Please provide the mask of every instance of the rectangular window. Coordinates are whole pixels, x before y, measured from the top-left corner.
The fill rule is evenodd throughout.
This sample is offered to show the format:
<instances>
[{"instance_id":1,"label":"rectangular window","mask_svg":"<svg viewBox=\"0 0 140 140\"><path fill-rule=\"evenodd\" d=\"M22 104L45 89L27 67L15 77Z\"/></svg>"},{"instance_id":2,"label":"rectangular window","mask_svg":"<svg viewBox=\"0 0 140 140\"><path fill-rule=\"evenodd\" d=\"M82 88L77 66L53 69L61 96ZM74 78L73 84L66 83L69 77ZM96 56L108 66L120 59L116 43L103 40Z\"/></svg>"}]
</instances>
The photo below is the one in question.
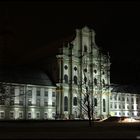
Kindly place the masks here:
<instances>
[{"instance_id":1,"label":"rectangular window","mask_svg":"<svg viewBox=\"0 0 140 140\"><path fill-rule=\"evenodd\" d=\"M52 102L52 106L55 107L55 102Z\"/></svg>"},{"instance_id":2,"label":"rectangular window","mask_svg":"<svg viewBox=\"0 0 140 140\"><path fill-rule=\"evenodd\" d=\"M19 119L22 119L23 117L23 112L19 112Z\"/></svg>"},{"instance_id":3,"label":"rectangular window","mask_svg":"<svg viewBox=\"0 0 140 140\"><path fill-rule=\"evenodd\" d=\"M28 115L28 119L31 119L31 113L29 111Z\"/></svg>"},{"instance_id":4,"label":"rectangular window","mask_svg":"<svg viewBox=\"0 0 140 140\"><path fill-rule=\"evenodd\" d=\"M37 96L40 96L41 92L41 89L39 88L38 87L36 93L37 91Z\"/></svg>"},{"instance_id":5,"label":"rectangular window","mask_svg":"<svg viewBox=\"0 0 140 140\"><path fill-rule=\"evenodd\" d=\"M39 119L40 119L40 113L38 111L36 114L36 118Z\"/></svg>"},{"instance_id":6,"label":"rectangular window","mask_svg":"<svg viewBox=\"0 0 140 140\"><path fill-rule=\"evenodd\" d=\"M24 95L24 87L20 87L19 95L22 96Z\"/></svg>"},{"instance_id":7,"label":"rectangular window","mask_svg":"<svg viewBox=\"0 0 140 140\"><path fill-rule=\"evenodd\" d=\"M28 97L32 97L32 90L31 90L26 91L28 92Z\"/></svg>"},{"instance_id":8,"label":"rectangular window","mask_svg":"<svg viewBox=\"0 0 140 140\"><path fill-rule=\"evenodd\" d=\"M56 96L54 91L53 93L52 91L52 97L55 97Z\"/></svg>"},{"instance_id":9,"label":"rectangular window","mask_svg":"<svg viewBox=\"0 0 140 140\"><path fill-rule=\"evenodd\" d=\"M112 104L111 102L110 107L112 110Z\"/></svg>"},{"instance_id":10,"label":"rectangular window","mask_svg":"<svg viewBox=\"0 0 140 140\"><path fill-rule=\"evenodd\" d=\"M131 97L131 102L134 103L134 99L132 98Z\"/></svg>"},{"instance_id":11,"label":"rectangular window","mask_svg":"<svg viewBox=\"0 0 140 140\"><path fill-rule=\"evenodd\" d=\"M23 100L20 100L19 103L19 105L23 105Z\"/></svg>"},{"instance_id":12,"label":"rectangular window","mask_svg":"<svg viewBox=\"0 0 140 140\"><path fill-rule=\"evenodd\" d=\"M44 119L47 119L48 117L48 115L45 111L44 115Z\"/></svg>"},{"instance_id":13,"label":"rectangular window","mask_svg":"<svg viewBox=\"0 0 140 140\"><path fill-rule=\"evenodd\" d=\"M52 116L54 119L55 117L55 113L53 111Z\"/></svg>"},{"instance_id":14,"label":"rectangular window","mask_svg":"<svg viewBox=\"0 0 140 140\"><path fill-rule=\"evenodd\" d=\"M10 88L10 93L13 97L15 94L15 88L16 87L12 86Z\"/></svg>"},{"instance_id":15,"label":"rectangular window","mask_svg":"<svg viewBox=\"0 0 140 140\"><path fill-rule=\"evenodd\" d=\"M44 94L45 97L48 97L48 91L45 91Z\"/></svg>"},{"instance_id":16,"label":"rectangular window","mask_svg":"<svg viewBox=\"0 0 140 140\"><path fill-rule=\"evenodd\" d=\"M103 99L103 112L106 112L106 106L105 99Z\"/></svg>"},{"instance_id":17,"label":"rectangular window","mask_svg":"<svg viewBox=\"0 0 140 140\"><path fill-rule=\"evenodd\" d=\"M4 112L0 112L0 119L4 119L5 117L5 113Z\"/></svg>"},{"instance_id":18,"label":"rectangular window","mask_svg":"<svg viewBox=\"0 0 140 140\"><path fill-rule=\"evenodd\" d=\"M30 98L28 101L28 105L31 106L32 104L32 102Z\"/></svg>"},{"instance_id":19,"label":"rectangular window","mask_svg":"<svg viewBox=\"0 0 140 140\"><path fill-rule=\"evenodd\" d=\"M46 100L44 103L44 106L48 106L48 102Z\"/></svg>"},{"instance_id":20,"label":"rectangular window","mask_svg":"<svg viewBox=\"0 0 140 140\"><path fill-rule=\"evenodd\" d=\"M138 98L136 98L136 104L138 104Z\"/></svg>"},{"instance_id":21,"label":"rectangular window","mask_svg":"<svg viewBox=\"0 0 140 140\"><path fill-rule=\"evenodd\" d=\"M14 99L12 97L10 100L10 105L14 105Z\"/></svg>"},{"instance_id":22,"label":"rectangular window","mask_svg":"<svg viewBox=\"0 0 140 140\"><path fill-rule=\"evenodd\" d=\"M5 100L4 99L0 99L0 105L5 105Z\"/></svg>"},{"instance_id":23,"label":"rectangular window","mask_svg":"<svg viewBox=\"0 0 140 140\"><path fill-rule=\"evenodd\" d=\"M37 99L36 101L36 105L39 106L40 106L40 99Z\"/></svg>"},{"instance_id":24,"label":"rectangular window","mask_svg":"<svg viewBox=\"0 0 140 140\"><path fill-rule=\"evenodd\" d=\"M10 119L14 119L14 112L10 112Z\"/></svg>"}]
</instances>

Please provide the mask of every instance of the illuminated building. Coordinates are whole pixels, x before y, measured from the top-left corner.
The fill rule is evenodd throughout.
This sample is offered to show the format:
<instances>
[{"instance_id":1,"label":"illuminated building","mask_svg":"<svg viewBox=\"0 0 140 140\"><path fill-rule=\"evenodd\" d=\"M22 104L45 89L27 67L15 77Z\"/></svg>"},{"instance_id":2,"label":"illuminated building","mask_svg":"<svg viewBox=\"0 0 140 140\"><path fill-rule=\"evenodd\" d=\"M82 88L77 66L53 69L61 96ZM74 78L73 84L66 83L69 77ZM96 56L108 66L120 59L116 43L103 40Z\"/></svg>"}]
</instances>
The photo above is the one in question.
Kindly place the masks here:
<instances>
[{"instance_id":1,"label":"illuminated building","mask_svg":"<svg viewBox=\"0 0 140 140\"><path fill-rule=\"evenodd\" d=\"M87 113L84 113L83 109L80 104L81 104L80 99L83 99L83 93L90 92L90 100L93 106L94 118L105 118L111 116L138 116L139 97L138 94L127 93L121 92L119 93L110 86L110 60L109 53L105 53L101 48L96 45L95 40L95 34L94 30L84 27L84 28L76 30L76 34L75 38L71 41L64 41L62 46L59 50L56 55L48 57L45 63L48 75L42 72L33 72L36 70L31 70L30 73L23 70L19 76L14 70L11 77L6 74L1 74L1 82L5 85L6 89L6 94L8 95L5 99L0 101L0 118L3 119L55 119L55 117L61 119L70 119L87 118ZM131 105L129 105L130 101L126 102L128 97L131 101ZM9 80L5 80L7 76ZM15 72L15 76L13 73ZM8 97L13 96L10 98Z\"/></svg>"}]
</instances>

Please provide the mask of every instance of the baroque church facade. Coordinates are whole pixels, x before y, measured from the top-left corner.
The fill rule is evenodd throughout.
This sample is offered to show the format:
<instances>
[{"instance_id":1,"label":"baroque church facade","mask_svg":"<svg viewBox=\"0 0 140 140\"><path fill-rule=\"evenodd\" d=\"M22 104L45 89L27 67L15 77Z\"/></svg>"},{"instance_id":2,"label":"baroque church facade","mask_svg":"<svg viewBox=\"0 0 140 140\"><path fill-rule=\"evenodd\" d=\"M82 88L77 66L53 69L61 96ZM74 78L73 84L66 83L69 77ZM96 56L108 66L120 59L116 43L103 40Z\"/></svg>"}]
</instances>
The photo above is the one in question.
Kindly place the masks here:
<instances>
[{"instance_id":1,"label":"baroque church facade","mask_svg":"<svg viewBox=\"0 0 140 140\"><path fill-rule=\"evenodd\" d=\"M20 76L21 76L20 80L15 78L14 74L12 80L6 79L1 71L0 75L2 77L0 80L2 87L4 84L5 93L1 93L0 104L0 118L3 119L69 119L86 119L88 113L85 107L86 103L85 95L89 94L88 95L94 118L106 118L110 116L121 116L138 117L139 113L140 95L136 93L133 93L114 90L114 87L110 86L110 66L111 66L109 53L104 53L101 48L98 47L95 42L95 34L94 30L85 27L81 29L76 29L76 36L72 41L64 42L62 46L57 53L57 54L48 58L46 63L48 76L42 72L36 72L33 77L31 76L33 72L30 73L25 71L21 72ZM26 72L26 76L22 77Z\"/></svg>"}]
</instances>

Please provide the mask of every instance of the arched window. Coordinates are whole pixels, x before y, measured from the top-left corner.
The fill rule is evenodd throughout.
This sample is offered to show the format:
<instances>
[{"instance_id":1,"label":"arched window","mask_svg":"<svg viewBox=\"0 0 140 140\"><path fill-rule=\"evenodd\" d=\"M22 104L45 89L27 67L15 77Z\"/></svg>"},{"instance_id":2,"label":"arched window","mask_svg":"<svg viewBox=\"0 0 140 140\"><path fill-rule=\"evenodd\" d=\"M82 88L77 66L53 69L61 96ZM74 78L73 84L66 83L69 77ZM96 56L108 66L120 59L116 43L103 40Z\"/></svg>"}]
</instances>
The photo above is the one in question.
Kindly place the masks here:
<instances>
[{"instance_id":1,"label":"arched window","mask_svg":"<svg viewBox=\"0 0 140 140\"><path fill-rule=\"evenodd\" d=\"M94 84L97 85L97 80L98 79L94 78Z\"/></svg>"},{"instance_id":2,"label":"arched window","mask_svg":"<svg viewBox=\"0 0 140 140\"><path fill-rule=\"evenodd\" d=\"M97 73L97 70L94 70L94 73Z\"/></svg>"},{"instance_id":3,"label":"arched window","mask_svg":"<svg viewBox=\"0 0 140 140\"><path fill-rule=\"evenodd\" d=\"M98 99L94 98L94 106L97 106L97 100Z\"/></svg>"},{"instance_id":4,"label":"arched window","mask_svg":"<svg viewBox=\"0 0 140 140\"><path fill-rule=\"evenodd\" d=\"M87 47L88 46L84 45L84 52L87 52Z\"/></svg>"},{"instance_id":5,"label":"arched window","mask_svg":"<svg viewBox=\"0 0 140 140\"><path fill-rule=\"evenodd\" d=\"M68 111L68 97L66 95L64 98L64 111Z\"/></svg>"},{"instance_id":6,"label":"arched window","mask_svg":"<svg viewBox=\"0 0 140 140\"><path fill-rule=\"evenodd\" d=\"M76 106L77 106L77 97L74 97L73 100L73 105Z\"/></svg>"},{"instance_id":7,"label":"arched window","mask_svg":"<svg viewBox=\"0 0 140 140\"><path fill-rule=\"evenodd\" d=\"M105 80L103 79L102 83L103 81L103 87L105 87Z\"/></svg>"},{"instance_id":8,"label":"arched window","mask_svg":"<svg viewBox=\"0 0 140 140\"><path fill-rule=\"evenodd\" d=\"M85 85L87 81L87 77L85 75L84 79Z\"/></svg>"},{"instance_id":9,"label":"arched window","mask_svg":"<svg viewBox=\"0 0 140 140\"><path fill-rule=\"evenodd\" d=\"M64 77L65 83L68 83L68 75L65 74Z\"/></svg>"},{"instance_id":10,"label":"arched window","mask_svg":"<svg viewBox=\"0 0 140 140\"><path fill-rule=\"evenodd\" d=\"M107 112L106 111L105 99L103 99L103 112Z\"/></svg>"},{"instance_id":11,"label":"arched window","mask_svg":"<svg viewBox=\"0 0 140 140\"><path fill-rule=\"evenodd\" d=\"M77 84L77 76L74 76L74 84L78 85Z\"/></svg>"}]
</instances>

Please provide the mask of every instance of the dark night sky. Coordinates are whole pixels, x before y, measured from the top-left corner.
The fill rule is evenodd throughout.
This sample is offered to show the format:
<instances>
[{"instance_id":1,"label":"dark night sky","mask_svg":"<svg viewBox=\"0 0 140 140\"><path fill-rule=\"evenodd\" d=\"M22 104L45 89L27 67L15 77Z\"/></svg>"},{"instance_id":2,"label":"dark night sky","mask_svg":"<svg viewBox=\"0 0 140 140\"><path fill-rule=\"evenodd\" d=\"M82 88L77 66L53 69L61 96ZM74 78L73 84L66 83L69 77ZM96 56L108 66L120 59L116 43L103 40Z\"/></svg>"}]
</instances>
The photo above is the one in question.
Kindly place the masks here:
<instances>
[{"instance_id":1,"label":"dark night sky","mask_svg":"<svg viewBox=\"0 0 140 140\"><path fill-rule=\"evenodd\" d=\"M0 57L0 64L19 64L26 63L30 62L35 61L40 58L40 54L43 57L42 55L47 55L48 51L47 48L49 43L72 34L74 29L81 26L87 25L95 30L96 34L96 44L109 51L111 56L111 83L117 83L128 84L135 83L140 84L140 42L140 19L140 3L137 1L87 1L75 1L50 1L46 2L34 1L29 2L7 1L0 2ZM46 54L44 52L41 54L41 50L43 50L46 49Z\"/></svg>"}]
</instances>

